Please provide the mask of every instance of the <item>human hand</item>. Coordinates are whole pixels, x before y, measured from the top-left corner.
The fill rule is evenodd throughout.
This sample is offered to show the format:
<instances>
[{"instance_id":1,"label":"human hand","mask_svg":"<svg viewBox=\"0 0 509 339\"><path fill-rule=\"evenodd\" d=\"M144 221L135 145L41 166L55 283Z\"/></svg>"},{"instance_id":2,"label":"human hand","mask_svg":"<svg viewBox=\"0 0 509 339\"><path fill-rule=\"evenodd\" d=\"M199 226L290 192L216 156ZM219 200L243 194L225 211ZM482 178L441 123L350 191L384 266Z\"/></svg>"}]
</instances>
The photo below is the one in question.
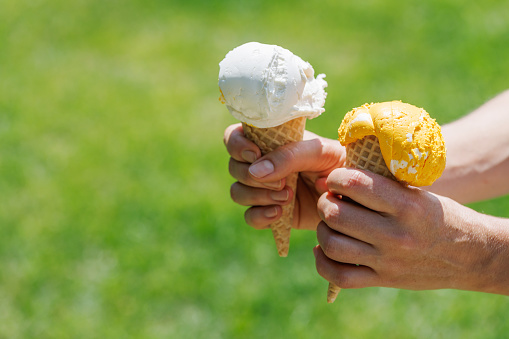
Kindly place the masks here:
<instances>
[{"instance_id":1,"label":"human hand","mask_svg":"<svg viewBox=\"0 0 509 339\"><path fill-rule=\"evenodd\" d=\"M318 204L318 210L322 220L317 229L318 246L314 249L318 274L341 288L360 288L374 286L391 287L416 290L449 288L505 294L509 294L508 254L509 236L507 220L480 214L447 198L433 194L417 188L404 186L387 178L365 171L343 168L332 171L327 180L328 193L321 195Z\"/></svg>"},{"instance_id":2,"label":"human hand","mask_svg":"<svg viewBox=\"0 0 509 339\"><path fill-rule=\"evenodd\" d=\"M344 148L338 141L320 137L308 131L304 132L304 140L283 146L272 152L262 157L260 149L252 142L245 137L241 124L234 124L225 129L224 140L227 150L230 155L229 169L230 173L237 181L231 187L231 196L233 201L244 206L251 206L246 210L245 217L247 224L258 229L266 228L272 223L281 217L282 210L281 206L290 203L294 193L289 187L285 186L285 178L291 173L300 172L298 180L293 222L293 228L315 230L320 220L316 208L317 201L321 193L326 192L325 180L331 171L342 166L346 155Z\"/></svg>"}]
</instances>

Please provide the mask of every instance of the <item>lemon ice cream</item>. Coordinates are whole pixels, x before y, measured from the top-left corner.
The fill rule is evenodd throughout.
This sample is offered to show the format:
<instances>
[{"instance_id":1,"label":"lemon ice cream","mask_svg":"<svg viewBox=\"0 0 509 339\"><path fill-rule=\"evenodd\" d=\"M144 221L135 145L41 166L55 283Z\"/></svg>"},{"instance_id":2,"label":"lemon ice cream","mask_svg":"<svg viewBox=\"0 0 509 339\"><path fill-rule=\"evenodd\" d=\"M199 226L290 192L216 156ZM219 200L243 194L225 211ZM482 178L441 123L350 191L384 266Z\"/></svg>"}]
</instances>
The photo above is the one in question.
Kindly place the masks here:
<instances>
[{"instance_id":1,"label":"lemon ice cream","mask_svg":"<svg viewBox=\"0 0 509 339\"><path fill-rule=\"evenodd\" d=\"M414 186L428 186L440 177L445 167L446 159L446 150L440 127L429 115L424 109L399 101L392 101L382 103L368 104L358 107L347 113L338 131L339 140L344 146L370 135L374 135L378 140L383 158L392 175L398 180Z\"/></svg>"}]
</instances>

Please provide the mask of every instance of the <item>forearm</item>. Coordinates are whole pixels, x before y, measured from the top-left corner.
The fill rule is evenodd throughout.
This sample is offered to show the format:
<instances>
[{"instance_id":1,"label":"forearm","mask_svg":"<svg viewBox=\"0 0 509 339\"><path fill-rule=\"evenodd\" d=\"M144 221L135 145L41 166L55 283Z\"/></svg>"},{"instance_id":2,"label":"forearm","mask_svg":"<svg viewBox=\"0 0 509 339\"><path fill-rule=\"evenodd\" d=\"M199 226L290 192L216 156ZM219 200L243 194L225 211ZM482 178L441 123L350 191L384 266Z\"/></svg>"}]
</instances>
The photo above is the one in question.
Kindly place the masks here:
<instances>
[{"instance_id":1,"label":"forearm","mask_svg":"<svg viewBox=\"0 0 509 339\"><path fill-rule=\"evenodd\" d=\"M452 123L443 126L442 130L447 149L447 162L445 170L441 178L436 181L428 190L438 194L450 197L462 203L474 202L499 196L509 192L509 134L508 130L509 122L509 91L505 91L470 114Z\"/></svg>"},{"instance_id":2,"label":"forearm","mask_svg":"<svg viewBox=\"0 0 509 339\"><path fill-rule=\"evenodd\" d=\"M474 290L482 292L506 295L509 295L509 219L505 219L482 215L484 229L487 231L485 235L486 239L485 247L481 249L481 253L485 252L486 256L478 262L477 270L471 272L476 272L478 284Z\"/></svg>"}]
</instances>

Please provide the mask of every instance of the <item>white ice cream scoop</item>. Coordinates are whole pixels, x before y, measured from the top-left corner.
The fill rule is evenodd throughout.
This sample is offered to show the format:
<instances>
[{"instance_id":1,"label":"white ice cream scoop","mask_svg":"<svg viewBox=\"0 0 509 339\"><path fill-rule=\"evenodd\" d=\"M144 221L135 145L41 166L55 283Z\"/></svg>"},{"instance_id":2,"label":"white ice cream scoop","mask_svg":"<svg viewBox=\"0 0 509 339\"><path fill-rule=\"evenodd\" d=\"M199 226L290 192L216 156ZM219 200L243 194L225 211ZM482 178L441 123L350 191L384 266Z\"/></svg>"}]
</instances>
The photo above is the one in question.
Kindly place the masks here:
<instances>
[{"instance_id":1,"label":"white ice cream scoop","mask_svg":"<svg viewBox=\"0 0 509 339\"><path fill-rule=\"evenodd\" d=\"M255 127L264 128L277 126L298 117L315 118L323 112L326 95L324 88L328 85L324 79L325 75L321 74L314 78L314 71L312 66L288 50L275 45L268 45L255 42L249 42L230 51L220 63L219 80L219 85L224 101L232 115L239 120Z\"/></svg>"}]
</instances>

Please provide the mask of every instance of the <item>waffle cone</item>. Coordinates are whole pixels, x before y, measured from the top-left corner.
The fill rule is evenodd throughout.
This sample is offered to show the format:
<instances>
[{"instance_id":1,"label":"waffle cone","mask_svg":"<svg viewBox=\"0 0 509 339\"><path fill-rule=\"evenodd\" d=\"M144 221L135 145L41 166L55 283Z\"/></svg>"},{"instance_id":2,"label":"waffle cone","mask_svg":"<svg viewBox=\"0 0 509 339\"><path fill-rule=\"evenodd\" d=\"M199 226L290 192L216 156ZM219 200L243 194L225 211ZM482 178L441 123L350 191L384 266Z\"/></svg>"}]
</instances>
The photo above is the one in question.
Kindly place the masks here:
<instances>
[{"instance_id":1,"label":"waffle cone","mask_svg":"<svg viewBox=\"0 0 509 339\"><path fill-rule=\"evenodd\" d=\"M297 118L278 126L269 128L259 128L243 123L243 127L245 136L256 144L264 155L280 147L289 143L302 140L305 127L306 117ZM282 217L270 225L276 244L278 252L281 257L288 256L290 235L292 225L297 183L298 173L292 173L286 179L286 185L292 189L294 193L292 200L289 204L282 206Z\"/></svg>"},{"instance_id":2,"label":"waffle cone","mask_svg":"<svg viewBox=\"0 0 509 339\"><path fill-rule=\"evenodd\" d=\"M381 152L379 142L377 137L373 135L370 135L351 143L346 146L347 157L346 162L346 167L361 169L370 171L377 174L396 180L386 165ZM341 288L330 282L327 295L327 302L330 303L334 302Z\"/></svg>"}]
</instances>

